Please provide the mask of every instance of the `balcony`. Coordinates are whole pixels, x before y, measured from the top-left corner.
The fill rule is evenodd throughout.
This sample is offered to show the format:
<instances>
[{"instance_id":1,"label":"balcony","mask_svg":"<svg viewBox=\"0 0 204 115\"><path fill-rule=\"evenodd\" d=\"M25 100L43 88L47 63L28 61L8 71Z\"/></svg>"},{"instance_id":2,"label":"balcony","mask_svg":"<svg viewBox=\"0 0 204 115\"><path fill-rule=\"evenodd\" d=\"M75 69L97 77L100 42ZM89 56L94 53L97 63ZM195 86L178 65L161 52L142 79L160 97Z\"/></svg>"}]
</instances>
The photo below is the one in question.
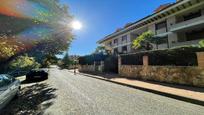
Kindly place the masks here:
<instances>
[{"instance_id":1,"label":"balcony","mask_svg":"<svg viewBox=\"0 0 204 115\"><path fill-rule=\"evenodd\" d=\"M160 44L158 45L158 49L164 49L168 48L168 47L167 43L163 43L165 44Z\"/></svg>"},{"instance_id":2,"label":"balcony","mask_svg":"<svg viewBox=\"0 0 204 115\"><path fill-rule=\"evenodd\" d=\"M163 28L156 30L156 35L158 35L163 34L167 32L167 29L166 28Z\"/></svg>"},{"instance_id":3,"label":"balcony","mask_svg":"<svg viewBox=\"0 0 204 115\"><path fill-rule=\"evenodd\" d=\"M171 32L175 32L187 29L192 28L198 27L202 25L204 25L204 16L203 16L189 20L178 23L171 26L170 30Z\"/></svg>"},{"instance_id":4,"label":"balcony","mask_svg":"<svg viewBox=\"0 0 204 115\"><path fill-rule=\"evenodd\" d=\"M204 39L200 39L198 40L194 40L190 41L180 42L172 43L172 46L171 47L186 46L187 45L198 45L198 43L202 40Z\"/></svg>"},{"instance_id":5,"label":"balcony","mask_svg":"<svg viewBox=\"0 0 204 115\"><path fill-rule=\"evenodd\" d=\"M113 48L121 47L124 46L131 45L133 43L129 42L126 42L126 43L114 45Z\"/></svg>"}]
</instances>

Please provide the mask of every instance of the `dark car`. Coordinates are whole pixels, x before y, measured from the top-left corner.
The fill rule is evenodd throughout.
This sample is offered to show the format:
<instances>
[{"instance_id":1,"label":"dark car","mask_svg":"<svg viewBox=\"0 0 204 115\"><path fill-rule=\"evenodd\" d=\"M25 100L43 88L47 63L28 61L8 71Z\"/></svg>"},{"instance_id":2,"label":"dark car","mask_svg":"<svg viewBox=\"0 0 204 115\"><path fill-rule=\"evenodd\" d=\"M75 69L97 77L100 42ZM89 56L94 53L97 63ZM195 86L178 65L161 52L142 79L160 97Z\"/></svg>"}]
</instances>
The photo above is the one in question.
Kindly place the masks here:
<instances>
[{"instance_id":1,"label":"dark car","mask_svg":"<svg viewBox=\"0 0 204 115\"><path fill-rule=\"evenodd\" d=\"M48 70L46 69L35 69L33 70L32 70L26 74L26 81L40 80L44 80L48 79Z\"/></svg>"}]
</instances>

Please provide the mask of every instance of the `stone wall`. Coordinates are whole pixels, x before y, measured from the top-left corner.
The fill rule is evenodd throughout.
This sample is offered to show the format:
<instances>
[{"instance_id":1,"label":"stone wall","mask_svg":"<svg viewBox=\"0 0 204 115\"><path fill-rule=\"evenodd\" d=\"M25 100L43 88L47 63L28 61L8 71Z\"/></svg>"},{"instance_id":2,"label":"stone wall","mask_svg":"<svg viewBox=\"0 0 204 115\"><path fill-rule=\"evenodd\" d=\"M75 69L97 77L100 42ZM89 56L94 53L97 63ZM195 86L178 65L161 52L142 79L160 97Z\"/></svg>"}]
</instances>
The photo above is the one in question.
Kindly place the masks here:
<instances>
[{"instance_id":1,"label":"stone wall","mask_svg":"<svg viewBox=\"0 0 204 115\"><path fill-rule=\"evenodd\" d=\"M79 72L92 73L102 73L104 70L103 65L80 65L79 68Z\"/></svg>"},{"instance_id":2,"label":"stone wall","mask_svg":"<svg viewBox=\"0 0 204 115\"><path fill-rule=\"evenodd\" d=\"M171 66L148 66L130 65L120 65L119 70L120 76L123 76L129 78L135 78L145 80L150 80L163 82L179 84L182 84L195 86L204 87L204 68L200 67L193 67Z\"/></svg>"}]
</instances>

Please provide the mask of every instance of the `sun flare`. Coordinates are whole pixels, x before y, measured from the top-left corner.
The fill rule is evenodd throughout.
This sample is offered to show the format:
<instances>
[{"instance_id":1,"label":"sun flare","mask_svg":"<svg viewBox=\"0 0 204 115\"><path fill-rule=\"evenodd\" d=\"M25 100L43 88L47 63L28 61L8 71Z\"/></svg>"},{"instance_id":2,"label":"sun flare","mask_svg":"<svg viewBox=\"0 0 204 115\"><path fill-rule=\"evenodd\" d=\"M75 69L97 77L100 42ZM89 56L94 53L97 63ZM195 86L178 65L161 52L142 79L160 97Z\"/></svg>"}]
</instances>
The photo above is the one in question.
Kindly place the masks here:
<instances>
[{"instance_id":1,"label":"sun flare","mask_svg":"<svg viewBox=\"0 0 204 115\"><path fill-rule=\"evenodd\" d=\"M82 23L80 21L76 21L76 20L72 22L71 25L74 30L80 30L82 27Z\"/></svg>"}]
</instances>

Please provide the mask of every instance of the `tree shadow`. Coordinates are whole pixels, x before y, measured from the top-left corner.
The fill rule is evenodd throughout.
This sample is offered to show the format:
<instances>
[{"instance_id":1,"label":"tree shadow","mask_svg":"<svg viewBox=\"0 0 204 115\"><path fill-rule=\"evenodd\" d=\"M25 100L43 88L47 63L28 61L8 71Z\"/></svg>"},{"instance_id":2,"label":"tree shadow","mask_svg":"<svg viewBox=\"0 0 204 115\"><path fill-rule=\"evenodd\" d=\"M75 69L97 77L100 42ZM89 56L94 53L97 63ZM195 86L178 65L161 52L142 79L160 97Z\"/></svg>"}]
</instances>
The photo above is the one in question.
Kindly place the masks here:
<instances>
[{"instance_id":1,"label":"tree shadow","mask_svg":"<svg viewBox=\"0 0 204 115\"><path fill-rule=\"evenodd\" d=\"M34 80L30 81L32 80L28 81L30 80L24 80L20 83L23 84L28 84L35 83L39 83L48 79L36 79Z\"/></svg>"},{"instance_id":2,"label":"tree shadow","mask_svg":"<svg viewBox=\"0 0 204 115\"><path fill-rule=\"evenodd\" d=\"M55 91L58 89L52 88L48 85L49 84L43 83L36 84L31 86L28 86L24 88L22 88L21 93L18 99L16 99L12 101L1 111L0 110L0 114L5 115L26 115L35 114L39 115L43 114L46 109L50 107L53 103L53 101L52 99L56 98Z\"/></svg>"}]
</instances>

